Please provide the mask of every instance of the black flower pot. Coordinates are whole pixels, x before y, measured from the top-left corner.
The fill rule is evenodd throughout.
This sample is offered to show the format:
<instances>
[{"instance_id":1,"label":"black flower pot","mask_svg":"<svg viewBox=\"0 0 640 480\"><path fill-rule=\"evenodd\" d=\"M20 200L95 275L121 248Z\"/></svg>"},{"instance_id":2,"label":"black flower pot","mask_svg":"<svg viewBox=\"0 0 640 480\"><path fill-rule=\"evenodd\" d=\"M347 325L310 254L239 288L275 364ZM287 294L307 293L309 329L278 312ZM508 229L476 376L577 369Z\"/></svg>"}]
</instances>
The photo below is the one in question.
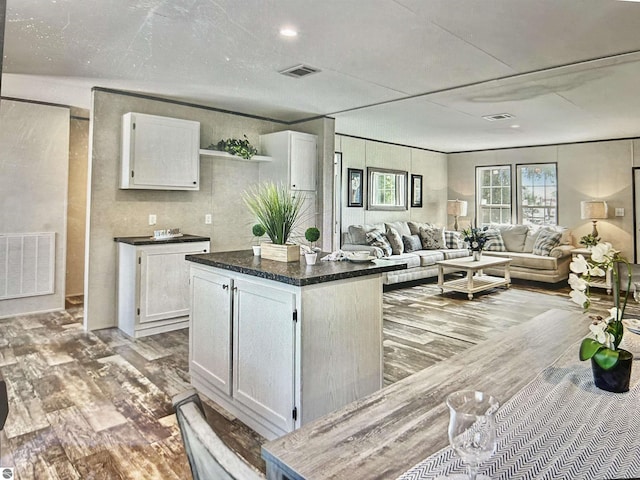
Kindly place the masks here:
<instances>
[{"instance_id":1,"label":"black flower pot","mask_svg":"<svg viewBox=\"0 0 640 480\"><path fill-rule=\"evenodd\" d=\"M612 369L605 370L597 364L592 357L591 360L594 382L597 387L603 390L616 393L628 392L629 388L630 379L633 356L630 352L620 349L618 362Z\"/></svg>"}]
</instances>

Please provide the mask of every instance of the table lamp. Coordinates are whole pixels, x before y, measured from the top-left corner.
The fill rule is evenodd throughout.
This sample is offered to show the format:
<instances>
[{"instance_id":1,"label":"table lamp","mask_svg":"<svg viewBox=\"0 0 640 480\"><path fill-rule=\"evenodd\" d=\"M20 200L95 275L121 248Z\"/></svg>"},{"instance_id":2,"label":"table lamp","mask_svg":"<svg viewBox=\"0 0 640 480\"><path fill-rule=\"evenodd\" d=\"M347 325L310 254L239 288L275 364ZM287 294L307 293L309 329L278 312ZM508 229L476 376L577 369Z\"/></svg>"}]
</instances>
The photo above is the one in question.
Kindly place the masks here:
<instances>
[{"instance_id":1,"label":"table lamp","mask_svg":"<svg viewBox=\"0 0 640 480\"><path fill-rule=\"evenodd\" d=\"M467 216L467 202L456 199L457 200L447 200L447 214L454 216L454 230L458 230L459 226L458 225L458 216Z\"/></svg>"},{"instance_id":2,"label":"table lamp","mask_svg":"<svg viewBox=\"0 0 640 480\"><path fill-rule=\"evenodd\" d=\"M592 235L596 238L598 237L598 233L596 225L598 219L606 219L608 215L608 207L606 201L598 201L594 200L592 201L581 201L581 219L585 220L586 219L591 220L593 224L593 228Z\"/></svg>"}]
</instances>

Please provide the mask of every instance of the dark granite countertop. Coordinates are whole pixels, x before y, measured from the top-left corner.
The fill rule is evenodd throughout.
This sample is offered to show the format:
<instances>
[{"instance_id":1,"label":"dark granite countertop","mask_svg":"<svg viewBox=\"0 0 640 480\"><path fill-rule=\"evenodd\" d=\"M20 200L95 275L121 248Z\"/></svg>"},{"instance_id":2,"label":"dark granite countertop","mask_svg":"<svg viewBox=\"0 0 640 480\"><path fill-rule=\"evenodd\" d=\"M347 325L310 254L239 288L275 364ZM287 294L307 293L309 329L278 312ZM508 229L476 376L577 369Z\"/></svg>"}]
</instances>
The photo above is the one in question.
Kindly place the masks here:
<instances>
[{"instance_id":1,"label":"dark granite countertop","mask_svg":"<svg viewBox=\"0 0 640 480\"><path fill-rule=\"evenodd\" d=\"M267 279L296 286L303 286L397 270L406 269L406 264L381 259L366 263L353 263L349 261L321 261L320 259L329 253L325 252L319 253L317 264L308 266L303 258L298 262L283 262L264 259L254 256L251 250L189 255L185 257L188 261Z\"/></svg>"},{"instance_id":2,"label":"dark granite countertop","mask_svg":"<svg viewBox=\"0 0 640 480\"><path fill-rule=\"evenodd\" d=\"M158 244L181 243L210 241L210 237L205 237L185 234L179 237L159 239L155 239L151 236L123 237L115 237L113 241L134 245L149 245Z\"/></svg>"}]
</instances>

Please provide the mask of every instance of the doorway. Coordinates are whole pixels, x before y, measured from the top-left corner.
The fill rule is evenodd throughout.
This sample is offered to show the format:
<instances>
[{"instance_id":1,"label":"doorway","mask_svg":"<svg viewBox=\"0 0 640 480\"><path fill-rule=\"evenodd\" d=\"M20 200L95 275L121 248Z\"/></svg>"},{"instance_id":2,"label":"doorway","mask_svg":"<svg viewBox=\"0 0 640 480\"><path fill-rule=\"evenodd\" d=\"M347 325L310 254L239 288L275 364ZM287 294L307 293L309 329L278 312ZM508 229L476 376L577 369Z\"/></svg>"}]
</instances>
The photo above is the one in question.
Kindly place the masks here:
<instances>
[{"instance_id":1,"label":"doorway","mask_svg":"<svg viewBox=\"0 0 640 480\"><path fill-rule=\"evenodd\" d=\"M341 179L342 173L342 152L334 152L334 187L333 218L332 241L332 251L338 250L341 246L341 227L342 183Z\"/></svg>"}]
</instances>

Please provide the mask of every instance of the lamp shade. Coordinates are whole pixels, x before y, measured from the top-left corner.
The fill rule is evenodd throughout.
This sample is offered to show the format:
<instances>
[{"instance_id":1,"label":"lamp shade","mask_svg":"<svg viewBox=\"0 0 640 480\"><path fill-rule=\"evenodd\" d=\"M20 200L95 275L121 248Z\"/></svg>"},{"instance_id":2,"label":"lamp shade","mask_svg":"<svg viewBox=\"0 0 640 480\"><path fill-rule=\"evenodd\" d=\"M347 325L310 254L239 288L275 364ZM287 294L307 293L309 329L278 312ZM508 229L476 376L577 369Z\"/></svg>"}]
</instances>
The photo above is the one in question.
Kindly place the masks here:
<instances>
[{"instance_id":1,"label":"lamp shade","mask_svg":"<svg viewBox=\"0 0 640 480\"><path fill-rule=\"evenodd\" d=\"M448 200L447 205L447 214L454 216L467 216L467 202L458 200Z\"/></svg>"},{"instance_id":2,"label":"lamp shade","mask_svg":"<svg viewBox=\"0 0 640 480\"><path fill-rule=\"evenodd\" d=\"M608 207L606 201L581 201L581 219L603 219L607 218L608 214Z\"/></svg>"}]
</instances>

